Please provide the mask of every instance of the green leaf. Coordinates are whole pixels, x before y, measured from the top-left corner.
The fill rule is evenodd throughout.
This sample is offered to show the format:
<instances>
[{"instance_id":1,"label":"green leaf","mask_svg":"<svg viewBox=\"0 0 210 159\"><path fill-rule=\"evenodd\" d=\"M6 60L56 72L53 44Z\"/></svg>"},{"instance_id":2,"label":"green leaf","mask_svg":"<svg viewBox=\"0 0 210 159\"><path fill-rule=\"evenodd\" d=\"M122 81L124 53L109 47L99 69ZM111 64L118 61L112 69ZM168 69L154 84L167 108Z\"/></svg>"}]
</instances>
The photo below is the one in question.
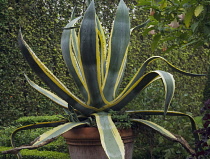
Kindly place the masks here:
<instances>
[{"instance_id":1,"label":"green leaf","mask_svg":"<svg viewBox=\"0 0 210 159\"><path fill-rule=\"evenodd\" d=\"M16 154L19 159L21 159L22 158L20 153L19 152L20 150L25 149L34 149L49 143L55 140L55 138L56 138L67 131L73 128L78 126L88 124L83 122L77 123L68 123L61 125L60 124L62 123L58 122L48 122L46 123L41 123L29 125L22 127L19 128L13 132L12 137L12 143L13 147L15 146L13 140L14 140L14 136L18 131L23 130L31 129L35 128L46 127L50 127L54 126L59 125L53 129L48 131L39 137L37 138L33 141L33 145L25 146L25 145L18 147L12 148L14 149L8 150L9 151L6 153L11 153Z\"/></svg>"},{"instance_id":2,"label":"green leaf","mask_svg":"<svg viewBox=\"0 0 210 159\"><path fill-rule=\"evenodd\" d=\"M207 76L204 74L195 74L187 72L184 71L178 68L177 68L162 57L158 56L154 56L152 57L147 59L137 72L129 83L126 87L116 99L111 103L102 107L99 111L103 111L107 109L119 110L123 107L134 98L139 93L151 83L158 79L163 77L163 81L165 86L166 87L164 88L170 92L166 92L166 94L169 93L166 97L167 100L165 104L165 111L167 110L167 106L170 101L169 99L172 98L172 94L170 95L168 95L174 91L172 87L174 87L173 85L174 81L173 78L170 73L169 73L162 71L154 71L149 73L145 75L144 74L146 70L147 65L154 61L158 59L163 60L170 67L174 70L182 74L190 76ZM168 84L165 83L166 80ZM161 72L164 72L162 75ZM167 86L166 85L168 85L168 89ZM160 72L160 76L159 74Z\"/></svg>"},{"instance_id":3,"label":"green leaf","mask_svg":"<svg viewBox=\"0 0 210 159\"><path fill-rule=\"evenodd\" d=\"M161 134L162 135L166 137L171 139L172 140L176 140L176 137L171 133L167 130L160 126L150 121L145 120L141 119L131 119L131 121L137 122L145 125L153 129L154 130L155 130Z\"/></svg>"},{"instance_id":4,"label":"green leaf","mask_svg":"<svg viewBox=\"0 0 210 159\"><path fill-rule=\"evenodd\" d=\"M138 1L138 6L142 6L140 5L144 6L147 5L151 5L151 2L147 0L138 0L137 3Z\"/></svg>"},{"instance_id":5,"label":"green leaf","mask_svg":"<svg viewBox=\"0 0 210 159\"><path fill-rule=\"evenodd\" d=\"M63 107L67 109L68 107L68 103L56 95L45 89L39 86L32 81L25 75L26 78L29 84L35 89L39 92L47 97L56 103Z\"/></svg>"},{"instance_id":6,"label":"green leaf","mask_svg":"<svg viewBox=\"0 0 210 159\"><path fill-rule=\"evenodd\" d=\"M101 108L100 110L112 109L113 110L119 110L123 108L126 104L136 97L137 94L139 93L150 84L156 80L158 79L162 79L163 82L165 87L165 98L166 96L165 105L165 111L167 111L168 107L168 106L172 98L174 91L174 81L173 76L169 73L162 71L158 70L156 71L150 72L139 78L129 89L125 88L122 92L112 103Z\"/></svg>"},{"instance_id":7,"label":"green leaf","mask_svg":"<svg viewBox=\"0 0 210 159\"><path fill-rule=\"evenodd\" d=\"M49 122L45 122L34 124L23 126L16 129L11 135L11 144L13 148L13 149L10 150L14 151L12 150L17 148L14 147L16 147L15 144L14 138L16 133L22 130L34 129L38 128L49 127L54 127L62 124L65 123L64 119L63 121L57 121ZM18 159L21 159L22 157L19 151L23 149L27 149L28 148L30 149L31 146L22 146L18 148L17 149L19 150L16 150L16 155ZM34 149L33 147L32 149Z\"/></svg>"},{"instance_id":8,"label":"green leaf","mask_svg":"<svg viewBox=\"0 0 210 159\"><path fill-rule=\"evenodd\" d=\"M106 39L105 34L100 21L99 20L98 16L96 16L96 21L98 32L97 30L98 35L99 39L98 37L98 42L99 46L98 47L100 54L100 80L101 84L100 82L100 87L102 87L102 85L104 82L105 75L106 69L106 62L107 52L106 48L107 44L106 43Z\"/></svg>"},{"instance_id":9,"label":"green leaf","mask_svg":"<svg viewBox=\"0 0 210 159\"><path fill-rule=\"evenodd\" d=\"M198 28L200 22L198 21L196 22L191 25L191 28L194 33L195 32L199 29Z\"/></svg>"},{"instance_id":10,"label":"green leaf","mask_svg":"<svg viewBox=\"0 0 210 159\"><path fill-rule=\"evenodd\" d=\"M18 39L21 50L28 63L37 75L54 91L62 98L65 100L66 100L69 98L69 94L71 94L69 90L55 77L52 73L41 61L35 54L32 50L23 39L21 32L19 32L19 37ZM53 85L54 87L51 86Z\"/></svg>"},{"instance_id":11,"label":"green leaf","mask_svg":"<svg viewBox=\"0 0 210 159\"><path fill-rule=\"evenodd\" d=\"M127 85L124 91L128 90L131 86L145 74L147 66L153 61L162 57L158 56L153 56L149 58L142 64L142 65L138 70L131 80Z\"/></svg>"},{"instance_id":12,"label":"green leaf","mask_svg":"<svg viewBox=\"0 0 210 159\"><path fill-rule=\"evenodd\" d=\"M195 122L199 128L203 128L203 124L202 119L204 117L200 116L196 116L198 117L194 117Z\"/></svg>"},{"instance_id":13,"label":"green leaf","mask_svg":"<svg viewBox=\"0 0 210 159\"><path fill-rule=\"evenodd\" d=\"M78 17L70 21L65 27L63 31L61 39L61 44L62 54L65 62L69 71L81 92L86 102L87 100L88 102L88 97L87 90L83 75L82 73L80 61L78 55L79 50L78 45L78 40L76 34L75 29L65 29L65 28L69 28L74 26L74 24L82 17ZM73 54L72 48L74 49L74 53Z\"/></svg>"},{"instance_id":14,"label":"green leaf","mask_svg":"<svg viewBox=\"0 0 210 159\"><path fill-rule=\"evenodd\" d=\"M160 22L162 17L161 12L157 12L157 10L154 14L153 18L154 16L154 20L155 18L158 22L159 20Z\"/></svg>"},{"instance_id":15,"label":"green leaf","mask_svg":"<svg viewBox=\"0 0 210 159\"><path fill-rule=\"evenodd\" d=\"M185 25L188 29L190 26L190 24L193 17L194 11L194 7L190 7L189 9L188 7L184 20Z\"/></svg>"},{"instance_id":16,"label":"green leaf","mask_svg":"<svg viewBox=\"0 0 210 159\"><path fill-rule=\"evenodd\" d=\"M66 122L66 121L63 120L61 121L45 122L35 123L37 124L32 124L24 126L18 128L14 131L13 132L11 135L11 143L12 147L16 147L15 146L14 138L16 133L23 130L34 129L46 127L55 127L62 124Z\"/></svg>"},{"instance_id":17,"label":"green leaf","mask_svg":"<svg viewBox=\"0 0 210 159\"><path fill-rule=\"evenodd\" d=\"M146 61L140 69L140 70L144 68L146 66L143 66L151 63L155 61L156 60L163 60L161 61L166 62L167 65L175 71L176 71L184 75L196 77L201 76L206 76L206 74L197 74L184 71L178 68L169 62L164 58L160 56L152 56L152 57L147 60L149 61Z\"/></svg>"},{"instance_id":18,"label":"green leaf","mask_svg":"<svg viewBox=\"0 0 210 159\"><path fill-rule=\"evenodd\" d=\"M156 34L155 36L154 34L153 40L151 46L152 51L153 53L155 49L157 49L158 44L159 40L160 42L161 34Z\"/></svg>"},{"instance_id":19,"label":"green leaf","mask_svg":"<svg viewBox=\"0 0 210 159\"><path fill-rule=\"evenodd\" d=\"M188 43L181 46L181 48L185 48L187 46L193 45L194 43L194 45L200 41L199 39L194 39L196 40L193 40L189 42Z\"/></svg>"},{"instance_id":20,"label":"green leaf","mask_svg":"<svg viewBox=\"0 0 210 159\"><path fill-rule=\"evenodd\" d=\"M206 76L203 74L195 74L187 72L184 71L176 67L169 62L164 58L160 56L153 56L149 58L148 58L142 65L138 70L134 76L125 89L126 90L130 88L133 84L145 74L146 70L148 65L157 60L161 60L167 64L168 64L168 66L172 68L174 70L182 74L190 76Z\"/></svg>"},{"instance_id":21,"label":"green leaf","mask_svg":"<svg viewBox=\"0 0 210 159\"><path fill-rule=\"evenodd\" d=\"M130 22L128 9L123 0L121 0L118 6L116 13L116 15L113 26L112 31L110 36L108 53L107 64L107 69L105 77L105 82L103 86L103 90L105 98L109 101L113 100L115 96L115 92L116 92L119 85L120 85L121 79L123 77L123 73L126 59L127 59L127 49L129 44L130 38Z\"/></svg>"},{"instance_id":22,"label":"green leaf","mask_svg":"<svg viewBox=\"0 0 210 159\"><path fill-rule=\"evenodd\" d=\"M204 9L204 6L200 4L201 5L198 5L195 9L194 13L197 18Z\"/></svg>"},{"instance_id":23,"label":"green leaf","mask_svg":"<svg viewBox=\"0 0 210 159\"><path fill-rule=\"evenodd\" d=\"M86 125L88 123L83 122L79 122L75 123L76 122L69 122L71 123L66 123L62 125L59 125L59 126L52 129L46 132L40 136L39 135L39 139L33 144L33 146L38 145L50 139L55 138L66 132L71 129L78 126L82 125Z\"/></svg>"},{"instance_id":24,"label":"green leaf","mask_svg":"<svg viewBox=\"0 0 210 159\"><path fill-rule=\"evenodd\" d=\"M167 1L166 0L162 0L160 4L160 9L162 10L167 7Z\"/></svg>"},{"instance_id":25,"label":"green leaf","mask_svg":"<svg viewBox=\"0 0 210 159\"><path fill-rule=\"evenodd\" d=\"M36 74L43 80L48 87L60 97L73 107L82 113L86 115L87 115L91 114L94 110L98 110L95 108L87 105L73 94L69 91L57 77L47 68L35 54L32 50L24 40L20 30L18 38L19 45L24 56L28 63Z\"/></svg>"},{"instance_id":26,"label":"green leaf","mask_svg":"<svg viewBox=\"0 0 210 159\"><path fill-rule=\"evenodd\" d=\"M119 133L116 127L111 118L110 114L103 112L99 112L101 113L96 113L92 114L96 117L96 121L100 136L102 146L106 154L109 159L124 159L125 157L125 151L123 142Z\"/></svg>"},{"instance_id":27,"label":"green leaf","mask_svg":"<svg viewBox=\"0 0 210 159\"><path fill-rule=\"evenodd\" d=\"M207 145L210 146L210 139L207 140Z\"/></svg>"},{"instance_id":28,"label":"green leaf","mask_svg":"<svg viewBox=\"0 0 210 159\"><path fill-rule=\"evenodd\" d=\"M171 74L167 72L161 71L162 72L158 71L159 74L161 78L164 85L165 91L165 99L164 112L164 116L167 113L168 109L169 106L173 97L175 89L175 81L172 74Z\"/></svg>"},{"instance_id":29,"label":"green leaf","mask_svg":"<svg viewBox=\"0 0 210 159\"><path fill-rule=\"evenodd\" d=\"M195 151L192 149L191 148L184 138L183 137L176 135L173 134L164 128L159 125L156 124L150 121L145 120L141 119L131 119L131 121L132 121L143 124L144 125L151 128L152 129L156 131L162 135L163 136L170 140L177 142L178 142L191 154L195 154Z\"/></svg>"},{"instance_id":30,"label":"green leaf","mask_svg":"<svg viewBox=\"0 0 210 159\"><path fill-rule=\"evenodd\" d=\"M145 27L150 21L150 19L147 20L147 21L142 24L138 25L133 28L132 27L130 33L131 31L131 33L135 30Z\"/></svg>"},{"instance_id":31,"label":"green leaf","mask_svg":"<svg viewBox=\"0 0 210 159\"><path fill-rule=\"evenodd\" d=\"M97 48L97 37L96 26L97 28L96 21L95 8L94 1L92 1L86 11L81 25L80 32L80 48L81 60L84 72L85 78L90 96L90 103L93 107L100 108L103 104L104 106L104 101L102 98L102 91L100 85L100 69L97 68L100 68L100 53L98 49Z\"/></svg>"},{"instance_id":32,"label":"green leaf","mask_svg":"<svg viewBox=\"0 0 210 159\"><path fill-rule=\"evenodd\" d=\"M197 133L194 133L197 128L196 123L193 117L187 114L181 112L173 111L167 111L166 117L167 116L179 116L188 117L190 119L192 130L192 132L194 136L196 141L199 141L199 137ZM150 115L164 115L164 111L162 110L135 110L133 111L126 111L127 113L131 114L135 114Z\"/></svg>"},{"instance_id":33,"label":"green leaf","mask_svg":"<svg viewBox=\"0 0 210 159\"><path fill-rule=\"evenodd\" d=\"M207 38L210 34L210 25L204 25L204 30L203 28L205 36L207 36Z\"/></svg>"}]
</instances>

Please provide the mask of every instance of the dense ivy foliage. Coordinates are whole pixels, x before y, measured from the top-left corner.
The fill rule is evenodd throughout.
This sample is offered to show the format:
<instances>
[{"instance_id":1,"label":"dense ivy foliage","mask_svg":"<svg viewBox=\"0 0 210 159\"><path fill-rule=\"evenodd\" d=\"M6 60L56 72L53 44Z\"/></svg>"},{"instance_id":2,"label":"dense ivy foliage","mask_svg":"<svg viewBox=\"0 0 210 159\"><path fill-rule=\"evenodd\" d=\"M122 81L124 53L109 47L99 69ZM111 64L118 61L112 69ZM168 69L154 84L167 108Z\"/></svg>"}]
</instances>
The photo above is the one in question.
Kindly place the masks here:
<instances>
[{"instance_id":1,"label":"dense ivy foliage","mask_svg":"<svg viewBox=\"0 0 210 159\"><path fill-rule=\"evenodd\" d=\"M39 85L44 86L28 66L18 48L17 39L18 30L21 28L25 39L37 55L58 78L71 90L77 95L77 89L68 72L62 58L60 47L60 40L62 29L67 23L70 17L70 13L76 6L78 15L84 12L85 5L85 1L67 0L38 0L34 1L28 0L0 0L0 16L1 20L0 25L0 44L1 48L0 59L0 76L1 78L0 83L1 87L0 96L0 110L1 114L0 121L0 126L6 126L19 117L34 115L51 115L63 113L63 110L29 86L23 74L25 73L34 81ZM153 52L150 47L151 43L151 35L142 36L144 29L135 31L132 35L128 58L128 63L123 85L125 85L145 60L153 55L159 55L164 57L178 67L184 70L195 73L207 73L209 61L208 50L202 49L193 49L188 47L182 48L178 48L169 52L165 52L160 48ZM167 70L175 76L176 84L175 96L171 105L170 110L175 110L193 114L193 116L199 116L202 103L204 86L206 79L205 77L190 77L184 76L167 69L166 65L157 61L151 68L155 68ZM162 85L160 82L155 82L134 100L129 105L130 108L148 109L153 108L162 109L162 103L164 96ZM108 1L96 0L97 10L99 17L107 31L110 32L111 25L118 0ZM133 27L146 21L148 12L142 11L141 7L135 5L135 1L124 0L130 8L131 23ZM171 124L175 119L168 119L161 125L168 127L173 132L182 131L181 135L190 134L190 126L188 121L184 119L176 119L176 126ZM159 151L164 151L166 143L161 138L159 143L148 143L148 141L142 141L143 144L147 143L147 147L161 145L162 147L153 152L149 152L151 156ZM158 123L158 118L153 119ZM152 134L150 137L153 139L155 138ZM190 136L186 135L187 140ZM178 148L175 147L175 153ZM186 129L182 130L183 126Z\"/></svg>"}]
</instances>

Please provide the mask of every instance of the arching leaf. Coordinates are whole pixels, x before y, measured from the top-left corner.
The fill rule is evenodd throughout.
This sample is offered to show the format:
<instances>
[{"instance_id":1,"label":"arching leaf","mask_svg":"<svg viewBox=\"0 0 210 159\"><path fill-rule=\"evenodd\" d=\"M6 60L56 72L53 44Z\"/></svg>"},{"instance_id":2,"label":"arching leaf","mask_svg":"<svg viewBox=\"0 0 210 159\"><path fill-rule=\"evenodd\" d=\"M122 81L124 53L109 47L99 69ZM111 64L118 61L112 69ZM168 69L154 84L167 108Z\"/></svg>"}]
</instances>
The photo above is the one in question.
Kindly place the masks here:
<instances>
[{"instance_id":1,"label":"arching leaf","mask_svg":"<svg viewBox=\"0 0 210 159\"><path fill-rule=\"evenodd\" d=\"M100 110L110 109L115 110L119 110L123 108L126 104L136 97L136 95L142 91L143 89L156 80L160 78L161 79L162 79L165 89L165 103L164 108L165 114L166 114L169 105L172 99L174 93L175 85L173 76L170 73L158 70L149 73L145 75L136 81L129 89L124 91L109 105L107 105L103 107Z\"/></svg>"},{"instance_id":2,"label":"arching leaf","mask_svg":"<svg viewBox=\"0 0 210 159\"><path fill-rule=\"evenodd\" d=\"M125 158L125 154L124 145L120 135L118 131L111 118L110 114L103 112L99 112L101 113L96 113L92 114L96 117L96 121L100 136L101 143L104 150L106 154L109 159L123 159Z\"/></svg>"},{"instance_id":3,"label":"arching leaf","mask_svg":"<svg viewBox=\"0 0 210 159\"><path fill-rule=\"evenodd\" d=\"M13 132L11 135L11 143L12 147L15 147L15 143L14 140L15 134L18 134L16 133L23 130L34 129L46 127L55 127L59 125L63 124L67 121L63 120L61 121L45 122L44 122L33 124L28 125L24 126L18 128L14 131Z\"/></svg>"},{"instance_id":4,"label":"arching leaf","mask_svg":"<svg viewBox=\"0 0 210 159\"><path fill-rule=\"evenodd\" d=\"M76 34L75 29L65 29L65 28L69 28L74 26L74 24L82 17L78 17L70 21L65 27L63 31L61 39L61 46L63 57L69 71L77 85L85 100L86 102L88 99L88 95L86 86L84 78L82 73L80 61L78 58L79 51L78 44L78 40ZM73 47L74 51L73 53L72 49Z\"/></svg>"},{"instance_id":5,"label":"arching leaf","mask_svg":"<svg viewBox=\"0 0 210 159\"><path fill-rule=\"evenodd\" d=\"M84 74L88 89L90 93L90 104L97 108L98 108L105 104L102 98L102 93L100 90L100 69L98 69L98 67L100 68L100 53L97 48L97 41L96 22L95 8L94 1L92 1L86 11L81 25L79 37L80 39L80 51L82 64L84 72Z\"/></svg>"},{"instance_id":6,"label":"arching leaf","mask_svg":"<svg viewBox=\"0 0 210 159\"><path fill-rule=\"evenodd\" d=\"M192 130L192 132L197 142L198 140L199 142L199 137L197 133L194 133L197 128L195 121L192 116L189 115L181 112L173 111L167 111L166 117L167 116L179 116L188 117L190 119ZM164 111L162 110L133 110L135 111L131 110L133 111L126 111L127 113L132 114L150 115L164 115Z\"/></svg>"},{"instance_id":7,"label":"arching leaf","mask_svg":"<svg viewBox=\"0 0 210 159\"><path fill-rule=\"evenodd\" d=\"M68 103L56 95L49 91L39 86L32 81L25 75L26 78L29 84L35 89L39 92L47 97L56 103L63 107L67 109L68 107Z\"/></svg>"},{"instance_id":8,"label":"arching leaf","mask_svg":"<svg viewBox=\"0 0 210 159\"><path fill-rule=\"evenodd\" d=\"M163 136L170 140L177 142L178 142L191 154L195 154L195 152L189 145L183 137L176 135L173 134L164 128L159 125L156 124L150 121L145 120L141 119L133 119L130 121L133 121L137 123L140 123L148 127L149 127L154 130L161 134Z\"/></svg>"},{"instance_id":9,"label":"arching leaf","mask_svg":"<svg viewBox=\"0 0 210 159\"><path fill-rule=\"evenodd\" d=\"M125 91L129 89L134 83L144 75L147 69L147 66L153 62L157 60L160 60L164 62L170 67L174 70L182 74L189 76L197 77L198 76L207 76L204 74L195 74L184 71L176 67L172 64L169 62L164 58L160 56L153 56L149 58L142 64L142 65L138 70L129 83L124 90Z\"/></svg>"},{"instance_id":10,"label":"arching leaf","mask_svg":"<svg viewBox=\"0 0 210 159\"><path fill-rule=\"evenodd\" d=\"M47 84L50 89L72 106L81 112L85 114L89 114L93 112L95 109L96 108L87 105L82 101L70 92L57 78L40 60L35 54L25 41L23 39L21 32L19 32L19 37L18 39L19 43L22 53L29 64L35 73Z\"/></svg>"},{"instance_id":11,"label":"arching leaf","mask_svg":"<svg viewBox=\"0 0 210 159\"><path fill-rule=\"evenodd\" d=\"M114 22L111 34L110 36L108 53L107 66L104 83L103 88L104 95L108 101L110 101L114 99L114 95L118 86L119 85L123 74L122 73L124 68L124 62L122 61L126 61L127 55L127 49L129 44L130 38L130 25L129 14L128 9L123 0L121 0L119 4L116 12L116 16Z\"/></svg>"},{"instance_id":12,"label":"arching leaf","mask_svg":"<svg viewBox=\"0 0 210 159\"><path fill-rule=\"evenodd\" d=\"M55 138L66 132L71 129L78 126L82 125L86 125L88 123L82 122L69 122L54 128L46 132L40 136L39 135L39 139L33 144L33 146L41 144L41 143L53 138Z\"/></svg>"}]
</instances>

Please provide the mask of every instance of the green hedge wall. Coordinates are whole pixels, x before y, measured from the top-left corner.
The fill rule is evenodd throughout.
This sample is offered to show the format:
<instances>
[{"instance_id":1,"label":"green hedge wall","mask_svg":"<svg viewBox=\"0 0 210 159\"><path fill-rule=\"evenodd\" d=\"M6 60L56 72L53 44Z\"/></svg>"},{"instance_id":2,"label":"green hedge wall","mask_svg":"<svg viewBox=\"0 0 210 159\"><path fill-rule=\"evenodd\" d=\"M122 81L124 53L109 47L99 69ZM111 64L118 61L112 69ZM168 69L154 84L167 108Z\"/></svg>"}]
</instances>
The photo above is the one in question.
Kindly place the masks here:
<instances>
[{"instance_id":1,"label":"green hedge wall","mask_svg":"<svg viewBox=\"0 0 210 159\"><path fill-rule=\"evenodd\" d=\"M0 43L1 47L1 52L0 57L1 61L0 66L0 75L1 79L0 83L1 87L0 96L1 96L0 105L1 105L0 110L2 114L0 118L0 125L5 125L21 116L49 114L50 115L59 113L60 109L53 103L32 89L27 83L23 74L25 73L32 79L37 81L38 84L43 85L31 71L28 65L25 61L18 47L17 40L18 31L21 27L25 39L43 62L51 69L53 73L59 77L62 81L71 79L68 74L63 62L60 49L60 38L62 29L68 21L71 12L73 8L73 3L77 3L74 1L64 1L60 0L55 3L52 1L48 1L44 2L43 0L34 1L26 0L4 0L0 1L1 33ZM70 87L75 88L73 82L69 82Z\"/></svg>"}]
</instances>

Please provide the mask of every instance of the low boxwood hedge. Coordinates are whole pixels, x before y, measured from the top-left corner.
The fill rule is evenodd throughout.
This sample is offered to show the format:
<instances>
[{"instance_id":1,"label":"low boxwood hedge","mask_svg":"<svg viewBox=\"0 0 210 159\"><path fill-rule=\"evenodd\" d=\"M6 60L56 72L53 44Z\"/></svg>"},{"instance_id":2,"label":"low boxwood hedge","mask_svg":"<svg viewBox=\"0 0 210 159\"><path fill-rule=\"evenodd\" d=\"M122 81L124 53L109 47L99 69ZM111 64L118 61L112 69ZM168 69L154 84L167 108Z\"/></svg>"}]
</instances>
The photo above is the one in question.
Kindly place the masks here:
<instances>
[{"instance_id":1,"label":"low boxwood hedge","mask_svg":"<svg viewBox=\"0 0 210 159\"><path fill-rule=\"evenodd\" d=\"M14 121L13 125L6 127L0 127L0 146L9 147L11 146L10 135L11 137L12 132L18 127L29 124L32 124L40 122L52 121L61 120L63 116L59 116L55 115L57 116L34 116L22 117ZM15 141L15 145L17 146L24 145L28 144L40 135L50 129L52 128L38 128L40 129L25 130L21 131L16 134ZM59 137L57 140L49 144L39 148L40 151L56 151L64 153L68 153L68 149L66 143L62 137Z\"/></svg>"},{"instance_id":2,"label":"low boxwood hedge","mask_svg":"<svg viewBox=\"0 0 210 159\"><path fill-rule=\"evenodd\" d=\"M28 150L24 149L26 150L22 150L21 153L23 159L68 159L70 158L68 153L64 153L52 151L44 151L32 150ZM0 153L0 158L3 159L15 159L17 158L16 155L8 154L5 155L5 154ZM0 151L3 151L11 149L11 147L0 147Z\"/></svg>"},{"instance_id":3,"label":"low boxwood hedge","mask_svg":"<svg viewBox=\"0 0 210 159\"><path fill-rule=\"evenodd\" d=\"M33 124L41 122L45 122L58 121L63 119L63 116L59 115L53 115L51 116L30 116L22 117L16 120L15 119L15 124L17 125L21 124L19 125L26 125Z\"/></svg>"}]
</instances>

